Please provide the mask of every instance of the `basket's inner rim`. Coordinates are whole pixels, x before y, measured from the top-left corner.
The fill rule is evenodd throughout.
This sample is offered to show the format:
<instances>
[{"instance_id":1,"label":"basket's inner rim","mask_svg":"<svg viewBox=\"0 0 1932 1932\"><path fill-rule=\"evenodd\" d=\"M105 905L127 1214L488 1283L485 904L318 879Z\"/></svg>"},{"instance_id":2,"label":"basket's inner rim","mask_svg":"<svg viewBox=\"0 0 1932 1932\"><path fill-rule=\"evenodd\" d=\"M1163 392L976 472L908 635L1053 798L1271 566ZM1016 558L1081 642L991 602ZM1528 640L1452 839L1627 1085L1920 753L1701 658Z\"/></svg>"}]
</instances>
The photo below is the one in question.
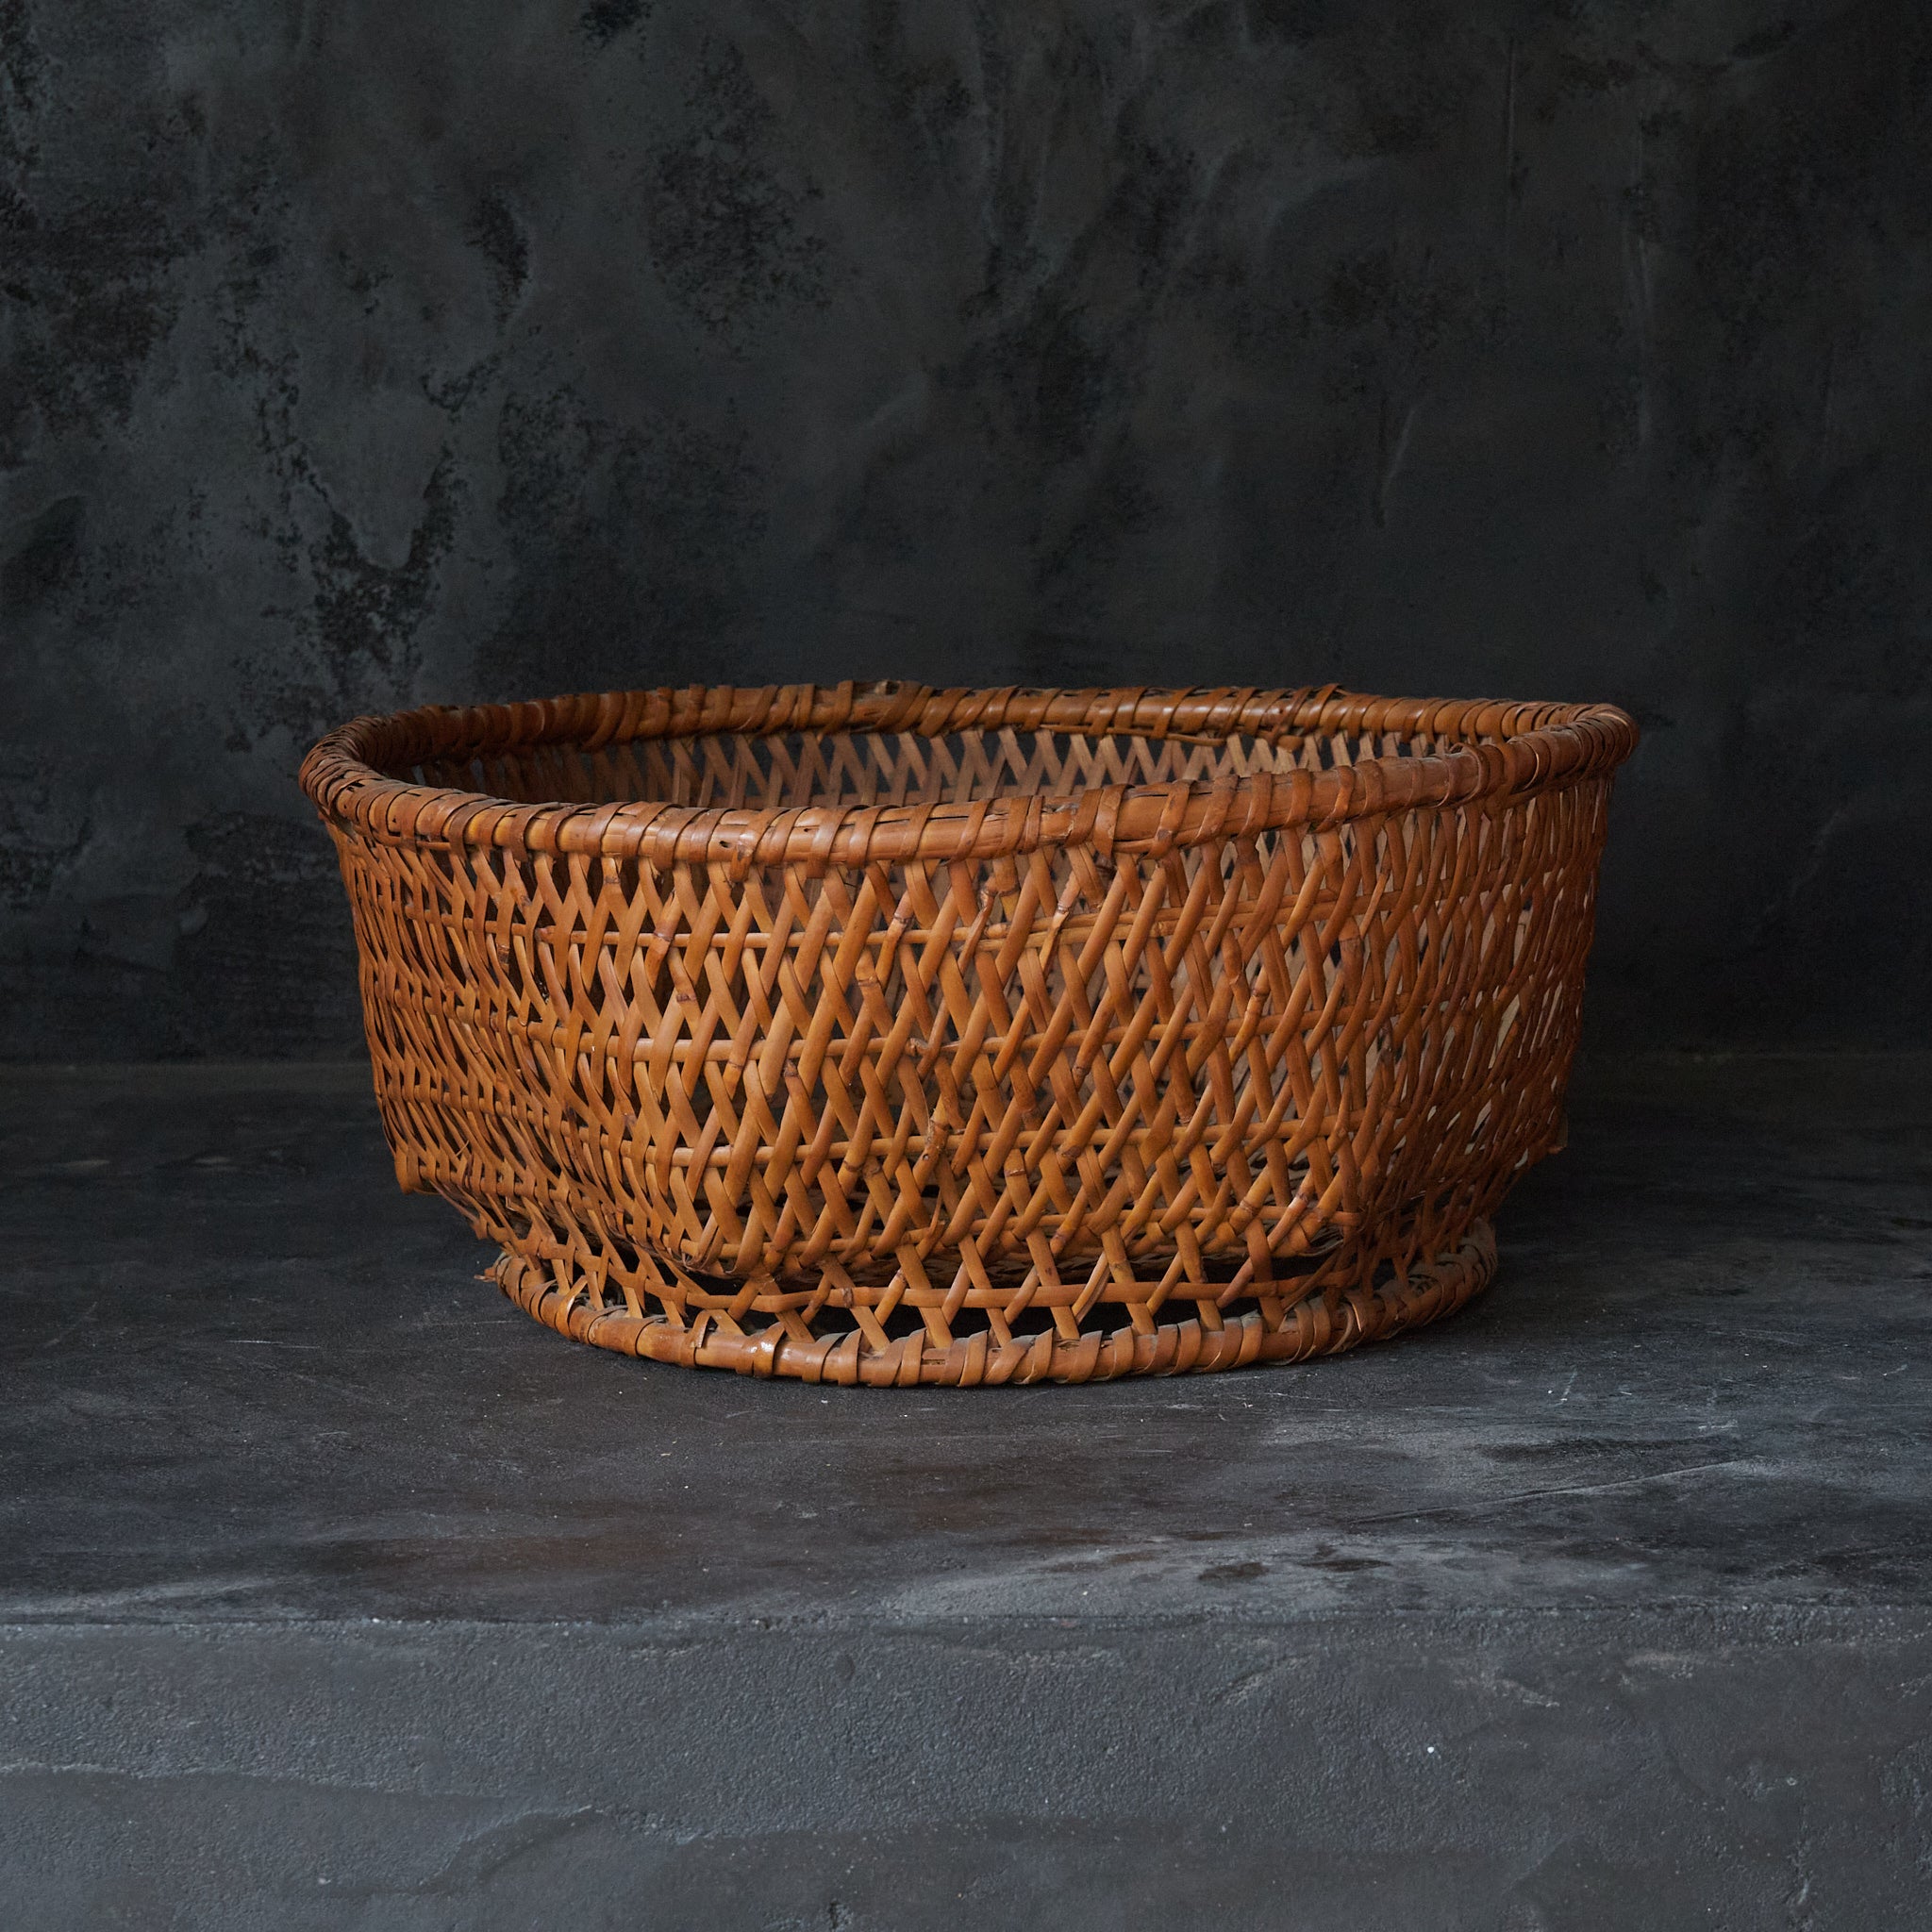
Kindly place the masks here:
<instances>
[{"instance_id":1,"label":"basket's inner rim","mask_svg":"<svg viewBox=\"0 0 1932 1932\"><path fill-rule=\"evenodd\" d=\"M634 739L589 750L565 740L425 758L386 760L375 768L391 780L488 795L520 804L664 804L700 810L958 805L1021 795L1065 801L1102 788L1209 784L1301 769L1316 774L1374 760L1434 757L1480 740L1398 732L1188 737L1007 728L931 735L907 731L719 733Z\"/></svg>"}]
</instances>

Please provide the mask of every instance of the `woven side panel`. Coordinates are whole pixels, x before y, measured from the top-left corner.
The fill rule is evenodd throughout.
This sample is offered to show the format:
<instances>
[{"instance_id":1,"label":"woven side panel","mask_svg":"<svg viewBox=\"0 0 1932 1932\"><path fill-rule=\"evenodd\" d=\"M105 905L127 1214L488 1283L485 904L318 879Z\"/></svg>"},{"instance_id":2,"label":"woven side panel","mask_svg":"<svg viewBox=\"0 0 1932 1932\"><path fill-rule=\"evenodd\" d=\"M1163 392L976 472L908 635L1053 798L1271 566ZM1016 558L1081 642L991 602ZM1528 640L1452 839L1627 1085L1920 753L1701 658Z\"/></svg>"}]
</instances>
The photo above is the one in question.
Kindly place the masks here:
<instances>
[{"instance_id":1,"label":"woven side panel","mask_svg":"<svg viewBox=\"0 0 1932 1932\"><path fill-rule=\"evenodd\" d=\"M1318 773L1373 758L1418 756L1447 748L1445 741L1390 733L1287 734L1272 739L1244 734L1205 741L1003 728L924 737L919 733L740 733L635 741L588 751L565 742L515 747L489 756L424 759L408 774L421 783L463 788L514 800L588 802L649 799L682 807L747 808L774 812L807 805L916 806L1024 794L1065 796L1096 788L1196 782L1305 770Z\"/></svg>"},{"instance_id":2,"label":"woven side panel","mask_svg":"<svg viewBox=\"0 0 1932 1932\"><path fill-rule=\"evenodd\" d=\"M1553 790L1144 849L1110 849L1103 812L1091 841L989 858L769 867L372 841L335 827L358 927L368 1028L384 1117L404 1185L444 1192L519 1259L519 1299L540 1269L572 1309L806 1355L822 1341L874 1361L917 1337L922 1376L980 1335L996 1354L1050 1333L1067 1357L1104 1332L1155 1338L1189 1322L1208 1337L1251 1315L1263 1338L1290 1334L1305 1310L1460 1253L1523 1167L1552 1144L1575 1036L1608 779ZM566 746L422 776L554 798L665 797L783 810L807 802L958 802L998 791L1195 779L1390 755L1387 739L1167 743L1003 733L934 740L854 737L655 741L588 755Z\"/></svg>"}]
</instances>

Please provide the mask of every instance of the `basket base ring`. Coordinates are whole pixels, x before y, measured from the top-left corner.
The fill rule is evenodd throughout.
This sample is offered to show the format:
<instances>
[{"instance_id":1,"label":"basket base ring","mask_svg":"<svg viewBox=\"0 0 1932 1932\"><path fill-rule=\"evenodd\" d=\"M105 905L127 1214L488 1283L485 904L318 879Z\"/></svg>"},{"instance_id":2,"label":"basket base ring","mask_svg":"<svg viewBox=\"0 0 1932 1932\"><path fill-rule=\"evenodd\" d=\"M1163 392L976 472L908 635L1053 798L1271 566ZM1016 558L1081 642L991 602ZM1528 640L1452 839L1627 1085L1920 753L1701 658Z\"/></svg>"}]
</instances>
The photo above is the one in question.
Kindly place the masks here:
<instances>
[{"instance_id":1,"label":"basket base ring","mask_svg":"<svg viewBox=\"0 0 1932 1932\"><path fill-rule=\"evenodd\" d=\"M1195 1320L1159 1324L1149 1330L1088 1328L1071 1341L1052 1330L999 1342L986 1330L941 1347L918 1333L872 1349L857 1328L801 1341L777 1323L749 1333L703 1315L681 1324L665 1315L638 1316L594 1306L586 1285L567 1275L562 1286L551 1265L506 1249L490 1272L508 1298L537 1321L574 1341L670 1364L841 1385L965 1387L1104 1380L1135 1374L1208 1373L1263 1362L1292 1362L1393 1337L1453 1314L1490 1284L1497 1263L1493 1228L1479 1218L1457 1246L1372 1288L1360 1285L1308 1296L1271 1325L1257 1308L1229 1318L1216 1330Z\"/></svg>"}]
</instances>

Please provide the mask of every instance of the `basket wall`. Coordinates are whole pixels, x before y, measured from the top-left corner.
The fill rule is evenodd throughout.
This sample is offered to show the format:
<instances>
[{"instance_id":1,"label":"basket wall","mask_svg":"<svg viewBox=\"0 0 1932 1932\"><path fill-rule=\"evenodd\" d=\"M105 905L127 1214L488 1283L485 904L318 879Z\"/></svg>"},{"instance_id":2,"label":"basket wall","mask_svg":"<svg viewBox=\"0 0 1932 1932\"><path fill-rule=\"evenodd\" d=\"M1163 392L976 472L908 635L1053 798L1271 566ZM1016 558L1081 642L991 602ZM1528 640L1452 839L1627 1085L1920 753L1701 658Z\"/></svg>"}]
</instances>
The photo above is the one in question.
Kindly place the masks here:
<instances>
[{"instance_id":1,"label":"basket wall","mask_svg":"<svg viewBox=\"0 0 1932 1932\"><path fill-rule=\"evenodd\" d=\"M1337 694L1224 694L1226 717L1128 719L1162 729L1111 730L1121 694L917 693L913 730L872 729L848 687L844 715L792 694L658 695L660 713L576 731L547 709L425 714L388 744L391 791L497 812L328 813L354 910L376 1089L402 1184L445 1194L505 1250L497 1278L525 1307L565 1332L661 1358L834 1380L991 1382L1225 1366L1328 1350L1442 1314L1484 1285L1494 1260L1487 1219L1519 1174L1558 1141L1614 756L1511 758L1555 709L1449 719L1414 706L1408 726Z\"/></svg>"}]
</instances>

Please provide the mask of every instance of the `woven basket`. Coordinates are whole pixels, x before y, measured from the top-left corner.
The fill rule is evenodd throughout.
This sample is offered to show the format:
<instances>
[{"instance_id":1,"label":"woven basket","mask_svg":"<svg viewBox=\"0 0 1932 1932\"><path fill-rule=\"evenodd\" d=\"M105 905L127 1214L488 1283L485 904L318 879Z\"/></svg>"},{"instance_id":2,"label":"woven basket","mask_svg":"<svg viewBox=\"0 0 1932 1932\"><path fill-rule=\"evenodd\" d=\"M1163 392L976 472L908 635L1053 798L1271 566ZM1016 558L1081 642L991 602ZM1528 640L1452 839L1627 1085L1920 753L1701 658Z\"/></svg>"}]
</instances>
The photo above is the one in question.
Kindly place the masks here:
<instances>
[{"instance_id":1,"label":"woven basket","mask_svg":"<svg viewBox=\"0 0 1932 1932\"><path fill-rule=\"evenodd\" d=\"M847 684L830 688L658 690L357 720L316 745L301 776L336 841L352 906L377 1095L401 1185L447 1196L503 1251L493 1275L528 1313L572 1338L663 1361L840 1383L976 1385L1214 1370L1334 1352L1446 1315L1488 1284L1495 1255L1489 1217L1520 1173L1559 1142L1610 783L1637 733L1614 708L1388 701L1330 691L974 691Z\"/></svg>"}]
</instances>

